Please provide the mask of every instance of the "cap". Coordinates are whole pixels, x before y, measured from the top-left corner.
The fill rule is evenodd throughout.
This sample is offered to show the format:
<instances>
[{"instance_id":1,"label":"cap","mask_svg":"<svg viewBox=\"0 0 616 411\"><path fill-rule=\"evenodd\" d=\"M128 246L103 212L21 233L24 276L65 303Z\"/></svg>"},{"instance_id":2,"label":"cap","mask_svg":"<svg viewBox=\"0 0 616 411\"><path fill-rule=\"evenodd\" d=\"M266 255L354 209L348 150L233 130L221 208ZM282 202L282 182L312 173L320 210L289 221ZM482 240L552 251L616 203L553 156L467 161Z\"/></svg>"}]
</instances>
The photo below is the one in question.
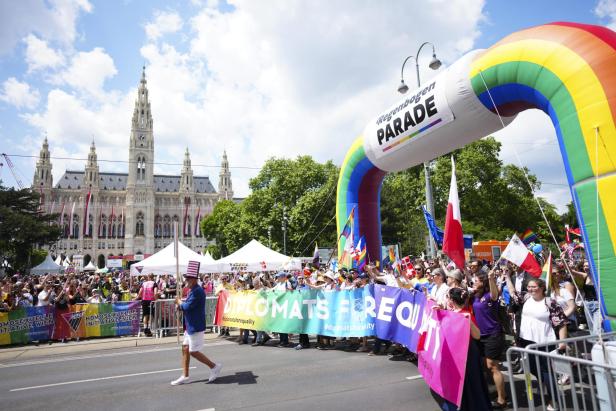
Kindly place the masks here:
<instances>
[{"instance_id":1,"label":"cap","mask_svg":"<svg viewBox=\"0 0 616 411\"><path fill-rule=\"evenodd\" d=\"M275 277L275 278L286 277L287 275L287 273L283 272L278 272Z\"/></svg>"},{"instance_id":2,"label":"cap","mask_svg":"<svg viewBox=\"0 0 616 411\"><path fill-rule=\"evenodd\" d=\"M332 280L335 280L335 277L333 272L329 270L324 274L324 277L326 277Z\"/></svg>"}]
</instances>

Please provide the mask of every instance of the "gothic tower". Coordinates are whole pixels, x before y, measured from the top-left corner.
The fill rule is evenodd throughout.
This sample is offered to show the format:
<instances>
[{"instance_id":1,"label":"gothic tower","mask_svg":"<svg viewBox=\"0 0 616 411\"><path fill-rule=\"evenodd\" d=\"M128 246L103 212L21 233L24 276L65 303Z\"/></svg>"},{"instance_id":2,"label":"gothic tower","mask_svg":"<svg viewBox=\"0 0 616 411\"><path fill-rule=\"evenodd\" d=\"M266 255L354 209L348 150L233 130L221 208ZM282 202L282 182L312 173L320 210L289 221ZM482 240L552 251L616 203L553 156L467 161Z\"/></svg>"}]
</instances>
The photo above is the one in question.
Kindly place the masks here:
<instances>
[{"instance_id":1,"label":"gothic tower","mask_svg":"<svg viewBox=\"0 0 616 411\"><path fill-rule=\"evenodd\" d=\"M223 153L223 159L221 165L221 169L219 174L219 178L218 193L221 200L233 200L233 192L231 178L231 174L229 169L229 165L226 153L226 149Z\"/></svg>"},{"instance_id":2,"label":"gothic tower","mask_svg":"<svg viewBox=\"0 0 616 411\"><path fill-rule=\"evenodd\" d=\"M32 188L40 193L42 197L41 204L45 204L51 200L51 190L53 185L52 166L50 159L50 155L47 137L45 137L36 166Z\"/></svg>"},{"instance_id":3,"label":"gothic tower","mask_svg":"<svg viewBox=\"0 0 616 411\"><path fill-rule=\"evenodd\" d=\"M182 206L183 215L180 224L180 234L182 238L191 237L194 232L194 207L195 201L193 179L193 171L191 167L191 162L188 147L186 149L180 180L179 191L179 202Z\"/></svg>"},{"instance_id":4,"label":"gothic tower","mask_svg":"<svg viewBox=\"0 0 616 411\"><path fill-rule=\"evenodd\" d=\"M84 224L82 231L86 237L97 238L97 231L99 214L97 210L100 206L99 197L99 188L100 184L99 173L99 168L97 162L97 157L95 143L92 141L88 158L85 168L84 177L82 188L82 195L84 204L89 193L90 195L90 199L88 207L88 216L83 216L84 220L83 224Z\"/></svg>"},{"instance_id":5,"label":"gothic tower","mask_svg":"<svg viewBox=\"0 0 616 411\"><path fill-rule=\"evenodd\" d=\"M154 151L153 123L145 73L144 66L138 90L132 120L129 147L129 170L127 182L125 248L127 253L153 253L154 249L153 239L154 235L154 192L153 173Z\"/></svg>"}]
</instances>

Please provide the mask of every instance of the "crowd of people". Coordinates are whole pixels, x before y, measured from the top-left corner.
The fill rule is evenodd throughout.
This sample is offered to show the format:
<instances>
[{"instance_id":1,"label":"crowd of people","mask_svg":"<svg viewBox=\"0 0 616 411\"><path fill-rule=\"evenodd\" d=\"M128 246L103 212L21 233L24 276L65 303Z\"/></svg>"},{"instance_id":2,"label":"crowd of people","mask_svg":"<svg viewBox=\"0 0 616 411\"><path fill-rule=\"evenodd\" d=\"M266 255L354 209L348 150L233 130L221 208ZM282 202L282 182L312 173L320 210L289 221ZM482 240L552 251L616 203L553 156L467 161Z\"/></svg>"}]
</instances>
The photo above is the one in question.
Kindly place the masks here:
<instances>
[{"instance_id":1,"label":"crowd of people","mask_svg":"<svg viewBox=\"0 0 616 411\"><path fill-rule=\"evenodd\" d=\"M508 346L512 344L523 347L533 343L547 344L554 343L554 349L560 349L556 341L588 329L597 332L600 325L599 303L587 261L570 262L563 260L555 260L548 287L544 280L532 276L511 263L494 265L484 261L471 261L463 270L446 267L441 261L416 259L409 266L395 270L388 264L382 270L369 265L362 271L341 269L336 272L307 268L300 272L266 272L202 275L197 281L207 295L216 295L222 290L273 290L290 292L314 289L329 291L354 289L376 284L422 291L438 308L462 312L470 318L472 323L467 366L467 375L463 400L473 398L473 409L483 409L478 398L485 398L485 409L501 409L507 406L507 398L501 364ZM175 298L177 285L173 275L130 277L128 272L116 271L107 274L17 275L0 280L0 311L9 311L24 307L53 305L62 310L73 304L141 301L144 333L150 335L151 303L157 299ZM390 354L392 360L416 361L416 355L403 346L377 338L358 337L340 339L335 336L317 335L315 348L325 350L342 346L346 349L376 355ZM266 345L272 337L266 330L247 330L239 330L238 344ZM555 379L546 377L547 367L533 363L530 371L550 385ZM293 348L298 349L311 348L309 336L301 333ZM278 333L278 347L290 347L289 334ZM489 401L487 381L495 386L497 396L494 401ZM228 327L219 327L220 336L230 336ZM519 372L519 363L508 364ZM483 369L488 371L488 379L484 377ZM181 293L186 296L188 288Z\"/></svg>"}]
</instances>

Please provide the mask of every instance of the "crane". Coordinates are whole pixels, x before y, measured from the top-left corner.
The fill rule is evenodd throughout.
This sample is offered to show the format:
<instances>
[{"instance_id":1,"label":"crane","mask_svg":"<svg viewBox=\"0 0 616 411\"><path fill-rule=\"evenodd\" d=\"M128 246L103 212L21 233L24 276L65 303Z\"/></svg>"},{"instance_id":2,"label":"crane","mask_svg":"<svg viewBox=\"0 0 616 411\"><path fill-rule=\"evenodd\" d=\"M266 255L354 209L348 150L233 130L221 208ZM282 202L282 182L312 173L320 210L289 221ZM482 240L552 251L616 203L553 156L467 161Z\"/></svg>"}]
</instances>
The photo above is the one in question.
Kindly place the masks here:
<instances>
[{"instance_id":1,"label":"crane","mask_svg":"<svg viewBox=\"0 0 616 411\"><path fill-rule=\"evenodd\" d=\"M20 189L24 189L24 186L21 180L17 175L13 164L8 155L4 153L0 154L5 158L6 163L9 167L9 169L11 172Z\"/></svg>"}]
</instances>

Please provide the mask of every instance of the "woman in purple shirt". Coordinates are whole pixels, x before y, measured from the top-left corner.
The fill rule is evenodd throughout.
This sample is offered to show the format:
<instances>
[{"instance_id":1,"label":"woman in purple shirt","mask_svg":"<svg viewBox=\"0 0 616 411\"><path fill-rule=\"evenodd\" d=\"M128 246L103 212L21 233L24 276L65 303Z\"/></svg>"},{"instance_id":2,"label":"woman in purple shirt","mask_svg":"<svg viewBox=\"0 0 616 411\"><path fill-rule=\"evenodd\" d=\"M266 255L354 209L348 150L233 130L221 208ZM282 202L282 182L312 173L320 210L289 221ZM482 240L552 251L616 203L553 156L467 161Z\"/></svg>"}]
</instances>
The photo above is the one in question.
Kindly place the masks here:
<instances>
[{"instance_id":1,"label":"woman in purple shirt","mask_svg":"<svg viewBox=\"0 0 616 411\"><path fill-rule=\"evenodd\" d=\"M499 367L505 348L505 342L502 327L498 319L499 291L493 270L486 274L485 268L476 272L473 278L473 293L472 306L474 315L481 335L479 343L482 354L486 360L486 365L492 374L492 377L496 387L498 398L492 404L494 409L502 409L506 407L506 403L504 379Z\"/></svg>"}]
</instances>

